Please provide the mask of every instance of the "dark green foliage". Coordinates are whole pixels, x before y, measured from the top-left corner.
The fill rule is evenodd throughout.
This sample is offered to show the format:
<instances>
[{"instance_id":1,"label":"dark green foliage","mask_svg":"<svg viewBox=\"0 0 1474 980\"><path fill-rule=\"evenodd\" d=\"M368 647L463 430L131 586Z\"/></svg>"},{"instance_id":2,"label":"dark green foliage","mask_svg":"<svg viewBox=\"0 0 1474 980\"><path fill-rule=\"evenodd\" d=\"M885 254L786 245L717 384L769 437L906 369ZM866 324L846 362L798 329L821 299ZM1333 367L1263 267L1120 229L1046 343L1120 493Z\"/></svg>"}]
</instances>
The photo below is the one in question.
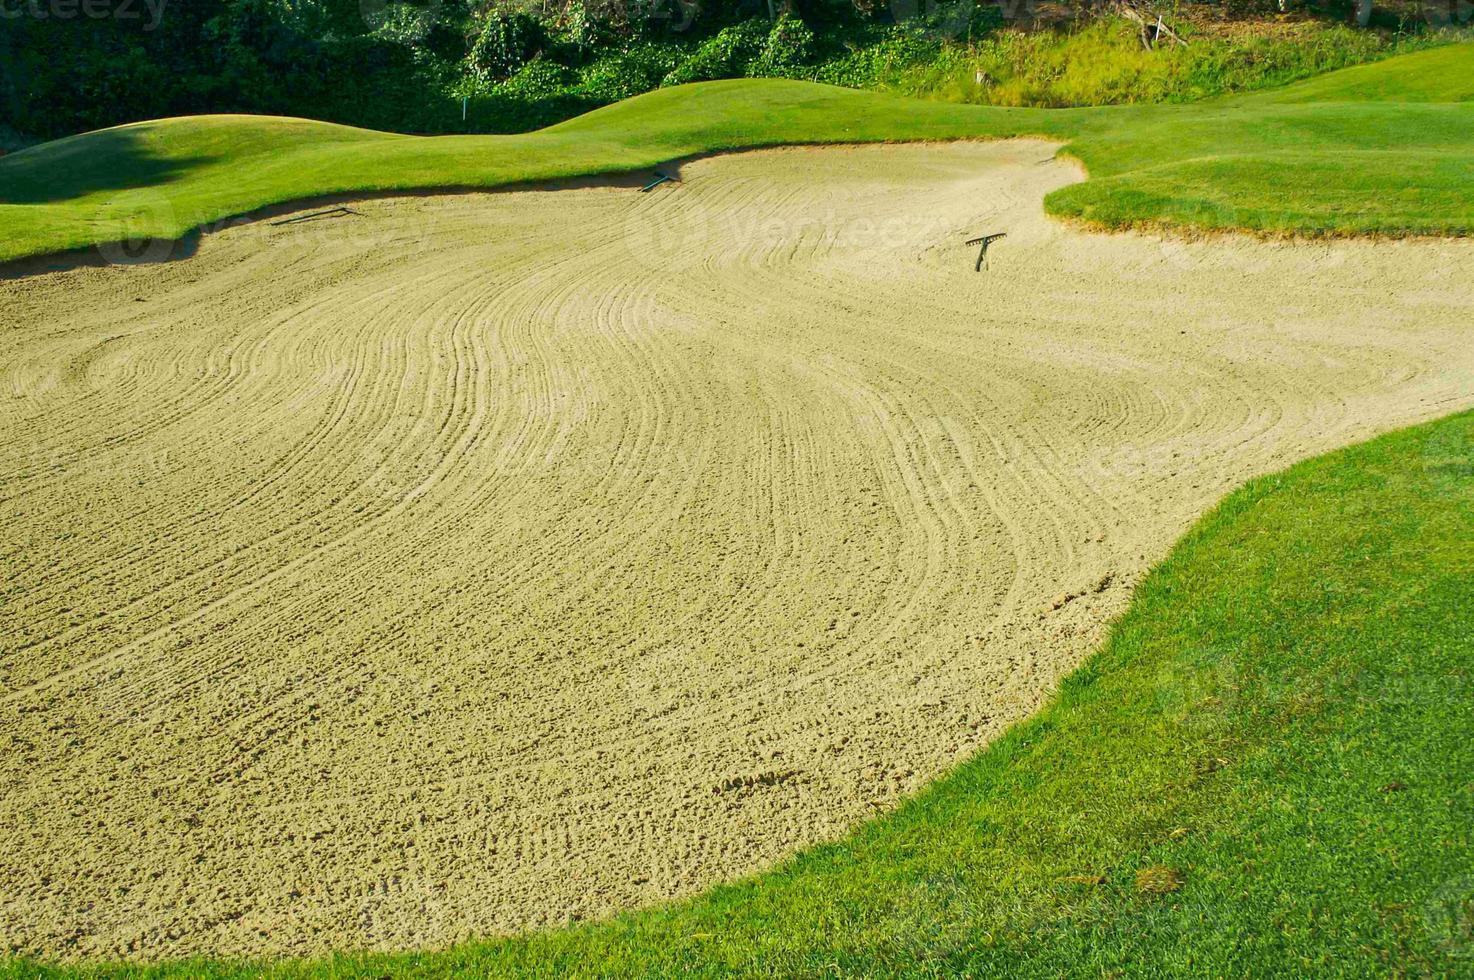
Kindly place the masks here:
<instances>
[{"instance_id":1,"label":"dark green foliage","mask_svg":"<svg viewBox=\"0 0 1474 980\"><path fill-rule=\"evenodd\" d=\"M800 19L784 14L773 25L758 56L747 67L747 74L751 76L773 76L782 75L802 66L811 60L816 42L814 32Z\"/></svg>"},{"instance_id":2,"label":"dark green foliage","mask_svg":"<svg viewBox=\"0 0 1474 980\"><path fill-rule=\"evenodd\" d=\"M547 59L537 59L527 64L503 86L503 92L529 99L539 99L553 97L570 87L576 77L576 73L566 66Z\"/></svg>"},{"instance_id":3,"label":"dark green foliage","mask_svg":"<svg viewBox=\"0 0 1474 980\"><path fill-rule=\"evenodd\" d=\"M632 47L628 50L592 62L583 69L577 91L602 104L621 100L654 89L683 60L684 50L678 45L667 43L650 43Z\"/></svg>"},{"instance_id":4,"label":"dark green foliage","mask_svg":"<svg viewBox=\"0 0 1474 980\"><path fill-rule=\"evenodd\" d=\"M943 46L940 41L918 30L903 28L894 28L876 37L871 43L858 47L819 65L813 75L815 81L852 88L871 88L882 87L912 67L930 63L942 52Z\"/></svg>"},{"instance_id":5,"label":"dark green foliage","mask_svg":"<svg viewBox=\"0 0 1474 980\"><path fill-rule=\"evenodd\" d=\"M704 43L665 77L661 84L672 85L742 76L748 64L761 53L766 42L763 22L752 20L723 29Z\"/></svg>"},{"instance_id":6,"label":"dark green foliage","mask_svg":"<svg viewBox=\"0 0 1474 980\"><path fill-rule=\"evenodd\" d=\"M547 41L541 24L529 15L519 12L496 12L487 17L480 32L467 55L466 64L471 77L483 83L503 81L511 77L538 52Z\"/></svg>"},{"instance_id":7,"label":"dark green foliage","mask_svg":"<svg viewBox=\"0 0 1474 980\"><path fill-rule=\"evenodd\" d=\"M355 4L298 3L289 5L273 0L198 0L189 4L169 3L157 20L15 17L4 24L10 55L0 61L0 91L11 91L6 121L17 130L43 138L145 118L209 112L250 112L335 117L341 106L351 106L356 122L419 129L428 121L416 112L391 111L415 96L424 103L423 89L441 78L427 46L445 39L429 25L420 30L404 13L384 19L382 37Z\"/></svg>"},{"instance_id":8,"label":"dark green foliage","mask_svg":"<svg viewBox=\"0 0 1474 980\"><path fill-rule=\"evenodd\" d=\"M1020 105L1075 105L1188 100L1219 92L1248 90L1392 53L1400 44L1376 33L1314 28L1289 39L1200 40L1190 49L1142 51L1133 27L1094 22L1069 32L1026 34L1002 30L998 5L902 0L875 6L852 0L816 0L780 5L785 12L772 22L762 0L631 0L550 0L535 8L470 0L171 0L157 22L134 0L138 19L8 17L0 23L0 119L9 146L148 118L222 112L294 115L409 133L522 131L665 85L745 76L803 78L856 88L883 88L945 100Z\"/></svg>"}]
</instances>

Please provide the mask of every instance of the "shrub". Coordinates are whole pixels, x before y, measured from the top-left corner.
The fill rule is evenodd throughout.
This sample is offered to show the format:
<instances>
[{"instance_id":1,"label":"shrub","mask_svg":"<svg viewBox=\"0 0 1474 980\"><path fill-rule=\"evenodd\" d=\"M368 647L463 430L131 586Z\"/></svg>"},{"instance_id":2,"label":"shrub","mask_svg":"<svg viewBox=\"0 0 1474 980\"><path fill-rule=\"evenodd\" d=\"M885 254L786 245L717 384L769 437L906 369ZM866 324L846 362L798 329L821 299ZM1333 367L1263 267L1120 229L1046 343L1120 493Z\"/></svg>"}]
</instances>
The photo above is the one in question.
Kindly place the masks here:
<instances>
[{"instance_id":1,"label":"shrub","mask_svg":"<svg viewBox=\"0 0 1474 980\"><path fill-rule=\"evenodd\" d=\"M652 90L682 61L683 53L680 47L667 43L649 43L635 46L626 51L598 60L584 69L579 86L580 92L594 98L613 102Z\"/></svg>"},{"instance_id":2,"label":"shrub","mask_svg":"<svg viewBox=\"0 0 1474 980\"><path fill-rule=\"evenodd\" d=\"M661 84L667 86L706 80L739 77L744 74L747 65L764 50L768 33L765 23L760 20L751 20L723 29L701 45L694 54L684 60L665 76Z\"/></svg>"},{"instance_id":3,"label":"shrub","mask_svg":"<svg viewBox=\"0 0 1474 980\"><path fill-rule=\"evenodd\" d=\"M371 10L371 5L366 3L363 8L366 23L372 28L372 34L385 40L410 46L418 46L426 42L437 22L437 11L433 8L424 9L405 3L385 4L381 9Z\"/></svg>"},{"instance_id":4,"label":"shrub","mask_svg":"<svg viewBox=\"0 0 1474 980\"><path fill-rule=\"evenodd\" d=\"M548 98L559 94L572 84L576 74L572 69L547 59L539 58L529 62L502 86L503 91L526 99Z\"/></svg>"},{"instance_id":5,"label":"shrub","mask_svg":"<svg viewBox=\"0 0 1474 980\"><path fill-rule=\"evenodd\" d=\"M483 83L504 81L510 78L539 51L547 40L540 23L526 14L519 12L497 12L488 15L479 34L467 55L466 61L467 69L474 78Z\"/></svg>"},{"instance_id":6,"label":"shrub","mask_svg":"<svg viewBox=\"0 0 1474 980\"><path fill-rule=\"evenodd\" d=\"M555 32L557 40L573 49L577 56L581 57L594 48L602 38L601 26L595 17L581 0L575 0L562 9L555 22Z\"/></svg>"},{"instance_id":7,"label":"shrub","mask_svg":"<svg viewBox=\"0 0 1474 980\"><path fill-rule=\"evenodd\" d=\"M750 76L782 75L805 64L812 55L815 42L814 33L802 20L784 13L774 24L768 34L761 52L746 67L745 73Z\"/></svg>"},{"instance_id":8,"label":"shrub","mask_svg":"<svg viewBox=\"0 0 1474 980\"><path fill-rule=\"evenodd\" d=\"M814 74L815 80L829 84L857 88L869 88L880 87L918 65L926 63L940 56L944 50L939 42L917 31L903 27L894 27L875 42L852 50L838 58L822 63Z\"/></svg>"}]
</instances>

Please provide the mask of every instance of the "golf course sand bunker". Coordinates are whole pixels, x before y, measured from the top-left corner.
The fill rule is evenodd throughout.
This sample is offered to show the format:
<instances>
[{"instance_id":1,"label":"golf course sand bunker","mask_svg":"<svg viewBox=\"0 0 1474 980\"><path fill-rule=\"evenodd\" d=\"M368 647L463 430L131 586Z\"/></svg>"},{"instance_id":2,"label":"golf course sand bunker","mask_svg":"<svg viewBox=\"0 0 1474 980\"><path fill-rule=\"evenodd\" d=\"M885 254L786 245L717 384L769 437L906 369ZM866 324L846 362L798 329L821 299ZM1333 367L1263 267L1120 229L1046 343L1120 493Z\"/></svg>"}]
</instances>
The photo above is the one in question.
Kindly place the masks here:
<instances>
[{"instance_id":1,"label":"golf course sand bunker","mask_svg":"<svg viewBox=\"0 0 1474 980\"><path fill-rule=\"evenodd\" d=\"M1035 709L1096 644L1142 574L1221 495L1254 474L1474 402L1472 244L1193 242L1082 233L1044 218L1041 196L1081 176L1042 142L781 150L705 159L647 195L622 187L366 201L339 217L238 227L209 237L186 262L83 269L0 284L0 948L60 958L317 953L333 948L430 946L651 903L764 867L896 803ZM981 274L965 238L1006 231Z\"/></svg>"}]
</instances>

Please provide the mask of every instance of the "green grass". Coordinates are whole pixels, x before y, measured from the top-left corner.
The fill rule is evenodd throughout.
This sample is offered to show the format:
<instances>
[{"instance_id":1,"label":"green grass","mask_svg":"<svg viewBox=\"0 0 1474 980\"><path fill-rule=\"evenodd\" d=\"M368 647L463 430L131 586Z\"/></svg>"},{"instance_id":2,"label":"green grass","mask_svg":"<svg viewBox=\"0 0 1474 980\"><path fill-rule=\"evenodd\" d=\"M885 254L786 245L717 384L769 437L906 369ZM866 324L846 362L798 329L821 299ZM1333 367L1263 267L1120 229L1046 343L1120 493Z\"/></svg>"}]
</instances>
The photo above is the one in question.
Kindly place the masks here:
<instances>
[{"instance_id":1,"label":"green grass","mask_svg":"<svg viewBox=\"0 0 1474 980\"><path fill-rule=\"evenodd\" d=\"M1265 95L1255 100L1261 102L1370 101L1411 102L1474 102L1474 74L1468 70L1468 52L1453 45L1421 53L1414 62L1402 62L1394 59L1355 67L1316 78Z\"/></svg>"},{"instance_id":2,"label":"green grass","mask_svg":"<svg viewBox=\"0 0 1474 980\"><path fill-rule=\"evenodd\" d=\"M1202 521L1146 580L1104 648L1067 680L1052 705L901 808L774 871L689 901L593 924L432 952L268 964L189 963L76 971L118 977L275 976L348 977L526 974L1001 975L1459 975L1474 968L1474 413L1374 440L1248 484ZM1142 894L1135 876L1152 867L1171 868L1182 880L1176 893ZM0 976L71 975L15 961Z\"/></svg>"},{"instance_id":3,"label":"green grass","mask_svg":"<svg viewBox=\"0 0 1474 980\"><path fill-rule=\"evenodd\" d=\"M1359 64L1446 43L1457 34L1441 31L1392 36L1312 20L1275 27L1263 23L1264 32L1220 33L1179 25L1192 42L1185 46L1165 44L1149 50L1141 44L1138 25L1122 17L1101 17L1068 31L997 31L967 44L948 44L884 72L870 86L903 94L977 104L1053 107L1196 101L1213 96L1260 90Z\"/></svg>"},{"instance_id":4,"label":"green grass","mask_svg":"<svg viewBox=\"0 0 1474 980\"><path fill-rule=\"evenodd\" d=\"M1312 233L1467 234L1474 230L1474 196L1467 193L1474 159L1474 102L1469 101L1474 44L1462 43L1337 72L1268 93L1194 104L1050 110L961 105L913 100L788 80L731 80L655 91L538 132L512 136L406 137L288 118L226 116L191 117L134 124L47 143L0 159L0 260L80 248L126 238L180 236L195 227L272 204L326 194L459 186L485 187L593 173L637 170L687 154L788 143L1046 136L1069 144L1067 152L1085 162L1093 179L1050 196L1051 212L1115 227L1161 224L1192 228Z\"/></svg>"}]
</instances>

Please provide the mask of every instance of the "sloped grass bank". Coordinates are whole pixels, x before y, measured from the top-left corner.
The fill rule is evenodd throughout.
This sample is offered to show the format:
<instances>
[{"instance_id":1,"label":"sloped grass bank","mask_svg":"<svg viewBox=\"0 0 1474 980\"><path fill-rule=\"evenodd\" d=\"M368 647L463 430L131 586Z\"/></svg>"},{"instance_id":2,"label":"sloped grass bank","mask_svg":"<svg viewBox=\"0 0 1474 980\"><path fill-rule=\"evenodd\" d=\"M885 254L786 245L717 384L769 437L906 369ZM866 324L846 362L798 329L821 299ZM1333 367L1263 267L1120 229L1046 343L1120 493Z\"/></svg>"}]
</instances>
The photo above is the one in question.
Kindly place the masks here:
<instances>
[{"instance_id":1,"label":"sloped grass bank","mask_svg":"<svg viewBox=\"0 0 1474 980\"><path fill-rule=\"evenodd\" d=\"M12 961L0 975L144 977L762 974L1057 975L1458 975L1474 960L1474 412L1390 435L1251 482L1204 519L1145 582L1104 649L1068 679L1052 705L902 808L767 874L689 901L600 923L434 952L267 965L195 962L153 967L44 968Z\"/></svg>"},{"instance_id":2,"label":"sloped grass bank","mask_svg":"<svg viewBox=\"0 0 1474 980\"><path fill-rule=\"evenodd\" d=\"M673 158L708 152L785 144L1042 136L1070 142L1067 152L1087 165L1093 179L1050 196L1051 212L1111 227L1143 225L1319 234L1467 234L1474 230L1474 194L1468 193L1474 150L1474 110L1466 81L1474 72L1474 45L1466 42L1395 58L1252 96L1194 104L1048 110L959 105L906 99L781 79L719 81L659 90L534 133L511 136L406 137L302 120L249 116L187 117L129 125L45 144L0 159L0 261L121 241L180 237L194 228L274 204L332 194L476 187L646 169Z\"/></svg>"},{"instance_id":3,"label":"sloped grass bank","mask_svg":"<svg viewBox=\"0 0 1474 980\"><path fill-rule=\"evenodd\" d=\"M1056 107L1166 102L1184 103L1230 93L1244 93L1277 86L1355 65L1444 43L1458 34L1446 30L1390 36L1326 22L1256 23L1258 29L1241 32L1205 24L1176 24L1191 41L1187 46L1164 44L1148 50L1141 43L1138 25L1123 17L1096 18L1068 32L995 32L970 43L948 44L898 64L867 85L903 94L977 104ZM814 80L845 82L820 73ZM864 50L855 53L856 59L872 52Z\"/></svg>"}]
</instances>

